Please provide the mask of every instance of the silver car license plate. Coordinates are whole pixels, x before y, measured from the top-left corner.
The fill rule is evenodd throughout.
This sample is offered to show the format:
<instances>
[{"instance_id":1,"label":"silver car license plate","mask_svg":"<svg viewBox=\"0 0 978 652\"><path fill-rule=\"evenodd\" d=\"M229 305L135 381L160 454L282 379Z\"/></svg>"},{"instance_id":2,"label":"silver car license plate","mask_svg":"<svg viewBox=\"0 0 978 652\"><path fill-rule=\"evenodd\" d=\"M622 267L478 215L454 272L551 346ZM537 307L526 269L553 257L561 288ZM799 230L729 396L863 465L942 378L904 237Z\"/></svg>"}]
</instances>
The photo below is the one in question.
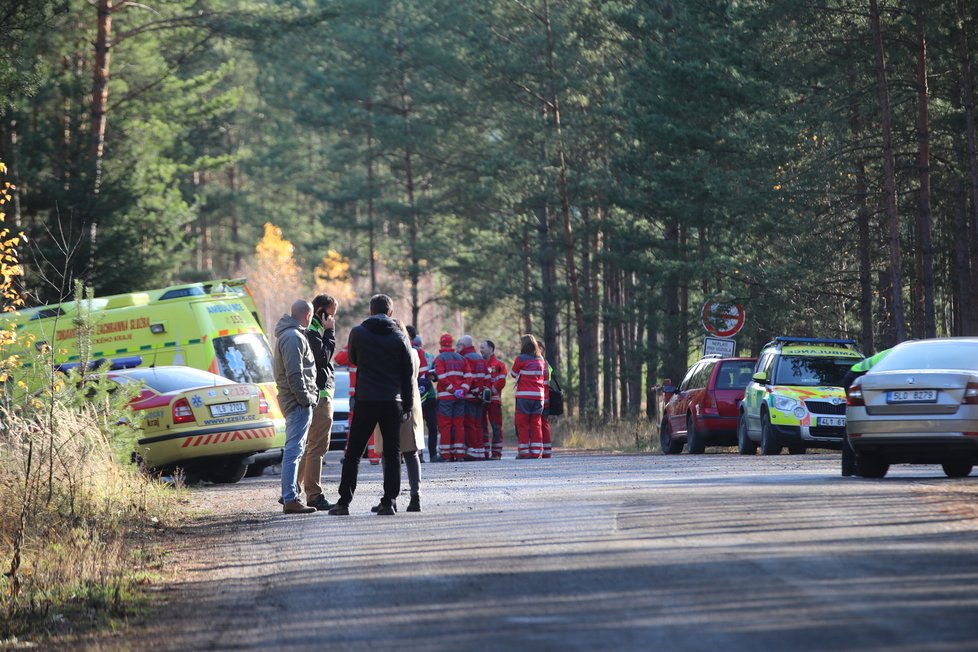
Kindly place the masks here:
<instances>
[{"instance_id":1,"label":"silver car license plate","mask_svg":"<svg viewBox=\"0 0 978 652\"><path fill-rule=\"evenodd\" d=\"M213 417L222 417L247 413L247 402L234 402L211 405L210 407L211 413Z\"/></svg>"},{"instance_id":2,"label":"silver car license plate","mask_svg":"<svg viewBox=\"0 0 978 652\"><path fill-rule=\"evenodd\" d=\"M893 390L887 392L887 404L902 403L933 403L937 401L938 390Z\"/></svg>"},{"instance_id":3,"label":"silver car license plate","mask_svg":"<svg viewBox=\"0 0 978 652\"><path fill-rule=\"evenodd\" d=\"M817 422L818 426L827 427L846 427L846 419L841 417L818 417Z\"/></svg>"}]
</instances>

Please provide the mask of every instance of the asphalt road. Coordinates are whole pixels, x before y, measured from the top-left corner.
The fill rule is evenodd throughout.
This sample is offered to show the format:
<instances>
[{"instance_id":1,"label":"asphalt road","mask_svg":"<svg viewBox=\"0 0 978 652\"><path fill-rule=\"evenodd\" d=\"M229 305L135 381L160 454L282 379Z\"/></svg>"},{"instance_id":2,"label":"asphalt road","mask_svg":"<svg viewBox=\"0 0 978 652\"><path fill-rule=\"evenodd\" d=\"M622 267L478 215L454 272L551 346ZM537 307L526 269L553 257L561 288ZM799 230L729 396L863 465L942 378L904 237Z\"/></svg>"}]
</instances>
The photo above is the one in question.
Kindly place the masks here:
<instances>
[{"instance_id":1,"label":"asphalt road","mask_svg":"<svg viewBox=\"0 0 978 652\"><path fill-rule=\"evenodd\" d=\"M563 453L550 460L425 464L421 514L402 512L383 518L369 512L380 493L380 469L363 463L358 494L349 517L282 515L276 502L279 477L264 476L233 485L195 488L192 499L207 510L194 526L184 529L176 545L183 580L161 592L159 617L127 634L120 646L149 644L161 649L415 650L888 650L978 650L978 478L946 480L939 467L893 467L886 480L841 479L838 454L745 458L732 454L681 456ZM331 452L325 472L334 481L339 468Z\"/></svg>"}]
</instances>

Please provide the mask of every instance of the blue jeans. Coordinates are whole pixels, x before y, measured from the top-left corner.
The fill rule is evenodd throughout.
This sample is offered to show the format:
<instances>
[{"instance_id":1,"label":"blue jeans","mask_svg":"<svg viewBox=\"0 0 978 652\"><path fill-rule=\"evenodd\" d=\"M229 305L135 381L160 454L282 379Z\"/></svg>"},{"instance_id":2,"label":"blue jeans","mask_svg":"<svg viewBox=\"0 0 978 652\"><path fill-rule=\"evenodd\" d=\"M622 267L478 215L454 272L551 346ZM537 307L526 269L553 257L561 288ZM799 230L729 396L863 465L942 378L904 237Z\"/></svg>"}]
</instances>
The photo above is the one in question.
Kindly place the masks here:
<instances>
[{"instance_id":1,"label":"blue jeans","mask_svg":"<svg viewBox=\"0 0 978 652\"><path fill-rule=\"evenodd\" d=\"M286 440L283 452L281 480L283 502L288 503L298 498L297 478L298 462L302 455L308 430L312 419L313 410L312 406L302 407L296 406L286 416Z\"/></svg>"}]
</instances>

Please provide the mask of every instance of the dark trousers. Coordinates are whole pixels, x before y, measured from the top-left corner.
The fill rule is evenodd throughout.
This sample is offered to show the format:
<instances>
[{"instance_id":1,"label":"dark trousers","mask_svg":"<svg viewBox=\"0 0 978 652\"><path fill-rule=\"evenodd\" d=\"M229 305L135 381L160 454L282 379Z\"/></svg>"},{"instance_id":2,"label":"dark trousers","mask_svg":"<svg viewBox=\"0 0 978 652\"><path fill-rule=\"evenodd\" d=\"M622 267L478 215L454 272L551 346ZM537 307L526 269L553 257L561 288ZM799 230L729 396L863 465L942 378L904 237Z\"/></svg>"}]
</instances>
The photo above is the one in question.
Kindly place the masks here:
<instances>
[{"instance_id":1,"label":"dark trousers","mask_svg":"<svg viewBox=\"0 0 978 652\"><path fill-rule=\"evenodd\" d=\"M437 400L433 397L423 401L422 408L423 417L427 428L427 446L429 454L429 459L434 460L438 455L438 449L439 437L437 421Z\"/></svg>"},{"instance_id":2,"label":"dark trousers","mask_svg":"<svg viewBox=\"0 0 978 652\"><path fill-rule=\"evenodd\" d=\"M351 504L356 488L360 461L375 428L378 424L383 437L384 479L384 501L390 502L396 499L400 491L400 440L399 436L401 411L401 404L396 401L378 401L358 400L351 427L347 452L344 458L339 489L339 503L347 505Z\"/></svg>"}]
</instances>

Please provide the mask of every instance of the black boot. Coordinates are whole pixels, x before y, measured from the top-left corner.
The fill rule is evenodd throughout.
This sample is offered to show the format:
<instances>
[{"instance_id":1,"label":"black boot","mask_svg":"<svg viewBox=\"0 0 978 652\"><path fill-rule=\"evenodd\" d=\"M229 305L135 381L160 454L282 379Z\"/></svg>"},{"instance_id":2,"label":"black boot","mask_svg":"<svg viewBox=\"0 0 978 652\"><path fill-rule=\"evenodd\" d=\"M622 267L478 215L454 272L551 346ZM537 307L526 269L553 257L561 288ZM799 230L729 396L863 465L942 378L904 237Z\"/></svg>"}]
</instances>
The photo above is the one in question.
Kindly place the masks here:
<instances>
[{"instance_id":1,"label":"black boot","mask_svg":"<svg viewBox=\"0 0 978 652\"><path fill-rule=\"evenodd\" d=\"M377 515L394 515L396 512L396 501L391 501L389 502L383 499L378 503L376 511Z\"/></svg>"},{"instance_id":2,"label":"black boot","mask_svg":"<svg viewBox=\"0 0 978 652\"><path fill-rule=\"evenodd\" d=\"M409 504L406 510L408 512L420 512L421 508L419 495L415 494L411 496Z\"/></svg>"}]
</instances>

